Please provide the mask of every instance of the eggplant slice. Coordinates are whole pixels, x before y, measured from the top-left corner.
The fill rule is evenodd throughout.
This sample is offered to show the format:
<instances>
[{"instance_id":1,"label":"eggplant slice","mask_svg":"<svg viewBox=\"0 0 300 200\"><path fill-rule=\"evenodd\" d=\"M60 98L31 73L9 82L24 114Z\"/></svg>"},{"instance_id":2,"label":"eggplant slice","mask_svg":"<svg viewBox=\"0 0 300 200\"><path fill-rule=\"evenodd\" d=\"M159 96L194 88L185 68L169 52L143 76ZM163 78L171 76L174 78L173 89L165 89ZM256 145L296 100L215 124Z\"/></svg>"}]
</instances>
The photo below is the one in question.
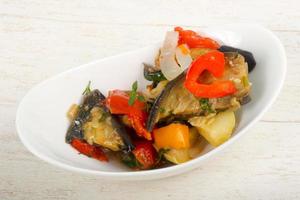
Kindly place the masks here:
<instances>
[{"instance_id":1,"label":"eggplant slice","mask_svg":"<svg viewBox=\"0 0 300 200\"><path fill-rule=\"evenodd\" d=\"M88 94L84 96L82 104L79 106L79 110L77 116L71 123L66 135L66 142L69 143L75 138L86 140L90 144L95 145L99 145L114 151L118 151L121 150L126 151L130 151L135 148L132 143L131 139L126 129L123 124L119 121L118 117L111 114L108 109L104 104L105 96L98 90L94 90Z\"/></svg>"},{"instance_id":2,"label":"eggplant slice","mask_svg":"<svg viewBox=\"0 0 300 200\"><path fill-rule=\"evenodd\" d=\"M173 115L179 117L179 116L194 115L198 115L201 113L201 109L200 104L197 98L192 95L189 91L184 88L183 83L185 79L185 71L176 78L169 82L161 93L156 99L150 111L146 125L146 129L149 131L152 131L155 125L159 120L168 118Z\"/></svg>"},{"instance_id":3,"label":"eggplant slice","mask_svg":"<svg viewBox=\"0 0 300 200\"><path fill-rule=\"evenodd\" d=\"M254 57L252 53L248 51L237 48L236 48L229 46L224 45L222 46L218 49L218 50L225 53L226 52L236 52L242 55L245 59L245 60L248 64L248 72L250 72L255 68L256 64L255 58Z\"/></svg>"},{"instance_id":4,"label":"eggplant slice","mask_svg":"<svg viewBox=\"0 0 300 200\"><path fill-rule=\"evenodd\" d=\"M156 99L151 107L146 125L147 131L152 131L154 127L158 122L167 121L171 118L187 119L193 116L207 115L210 112L217 112L228 109L236 110L240 107L240 103L244 103L245 97L249 95L251 85L248 80L247 64L243 56L237 53L225 53L225 68L224 75L220 78L216 78L206 71L199 77L199 82L209 84L217 80L232 80L235 84L237 91L234 95L232 95L220 98L211 98L201 102L201 98L197 98L185 88L183 84L185 79L186 72L184 72L176 78L169 82L161 93ZM203 104L203 102L206 102L206 110ZM207 106L209 106L209 112L207 112Z\"/></svg>"}]
</instances>

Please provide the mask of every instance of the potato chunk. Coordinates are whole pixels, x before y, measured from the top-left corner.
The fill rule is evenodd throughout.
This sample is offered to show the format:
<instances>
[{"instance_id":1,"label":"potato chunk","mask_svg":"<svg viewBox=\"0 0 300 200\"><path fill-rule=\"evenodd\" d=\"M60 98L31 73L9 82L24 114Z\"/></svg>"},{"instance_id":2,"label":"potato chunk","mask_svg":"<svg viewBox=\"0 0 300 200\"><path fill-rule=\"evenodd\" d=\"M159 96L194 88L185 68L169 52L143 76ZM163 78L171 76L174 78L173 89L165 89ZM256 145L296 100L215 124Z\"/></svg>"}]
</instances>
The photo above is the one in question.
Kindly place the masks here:
<instances>
[{"instance_id":1,"label":"potato chunk","mask_svg":"<svg viewBox=\"0 0 300 200\"><path fill-rule=\"evenodd\" d=\"M226 112L221 112L215 115L212 115L204 117L194 117L189 120L189 121L191 125L196 127L199 132L210 144L214 146L218 146L222 144L230 138L233 131L235 127L235 116L233 111L224 111Z\"/></svg>"}]
</instances>

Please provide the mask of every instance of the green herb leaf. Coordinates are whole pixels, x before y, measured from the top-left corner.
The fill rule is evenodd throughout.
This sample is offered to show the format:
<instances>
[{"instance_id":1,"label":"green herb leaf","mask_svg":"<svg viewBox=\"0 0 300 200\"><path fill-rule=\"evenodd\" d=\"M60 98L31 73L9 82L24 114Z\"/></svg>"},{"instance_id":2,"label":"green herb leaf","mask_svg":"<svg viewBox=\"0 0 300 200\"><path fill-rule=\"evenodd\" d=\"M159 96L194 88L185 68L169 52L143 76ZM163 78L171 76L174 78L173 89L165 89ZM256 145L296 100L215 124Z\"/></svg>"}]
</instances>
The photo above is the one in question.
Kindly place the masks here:
<instances>
[{"instance_id":1,"label":"green herb leaf","mask_svg":"<svg viewBox=\"0 0 300 200\"><path fill-rule=\"evenodd\" d=\"M129 98L128 103L131 107L133 105L137 97L137 92L138 84L136 80L132 85L132 89L129 95L130 96Z\"/></svg>"},{"instance_id":2,"label":"green herb leaf","mask_svg":"<svg viewBox=\"0 0 300 200\"><path fill-rule=\"evenodd\" d=\"M210 102L209 104L209 99L205 98L203 98L199 100L200 106L203 111L210 113L214 112L211 107Z\"/></svg>"},{"instance_id":3,"label":"green herb leaf","mask_svg":"<svg viewBox=\"0 0 300 200\"><path fill-rule=\"evenodd\" d=\"M128 99L128 103L131 107L134 103L136 98L136 92L131 91L129 101Z\"/></svg>"},{"instance_id":4,"label":"green herb leaf","mask_svg":"<svg viewBox=\"0 0 300 200\"><path fill-rule=\"evenodd\" d=\"M153 81L154 85L155 85L160 82L160 81L167 80L161 71L158 71L154 69L155 68L149 65L144 63L144 75L145 79L149 81Z\"/></svg>"},{"instance_id":5,"label":"green herb leaf","mask_svg":"<svg viewBox=\"0 0 300 200\"><path fill-rule=\"evenodd\" d=\"M138 82L136 80L132 85L132 89L133 91L137 91L138 86Z\"/></svg>"},{"instance_id":6,"label":"green herb leaf","mask_svg":"<svg viewBox=\"0 0 300 200\"><path fill-rule=\"evenodd\" d=\"M91 81L89 81L88 84L82 94L82 95L86 95L90 93L91 91L90 85L91 87Z\"/></svg>"},{"instance_id":7,"label":"green herb leaf","mask_svg":"<svg viewBox=\"0 0 300 200\"><path fill-rule=\"evenodd\" d=\"M138 95L137 99L142 102L146 102L146 98L145 100L144 96L140 95Z\"/></svg>"}]
</instances>

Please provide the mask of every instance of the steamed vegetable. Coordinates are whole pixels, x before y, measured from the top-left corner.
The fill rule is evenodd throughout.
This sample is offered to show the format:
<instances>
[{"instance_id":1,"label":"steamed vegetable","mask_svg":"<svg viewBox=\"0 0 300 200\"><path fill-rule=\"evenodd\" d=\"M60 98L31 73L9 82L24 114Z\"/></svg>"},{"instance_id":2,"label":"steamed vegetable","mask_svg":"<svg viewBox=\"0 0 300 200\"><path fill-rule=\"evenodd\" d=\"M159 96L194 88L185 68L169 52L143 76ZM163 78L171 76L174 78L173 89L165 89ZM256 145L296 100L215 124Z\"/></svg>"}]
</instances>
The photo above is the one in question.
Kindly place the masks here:
<instances>
[{"instance_id":1,"label":"steamed vegetable","mask_svg":"<svg viewBox=\"0 0 300 200\"><path fill-rule=\"evenodd\" d=\"M190 51L187 45L183 44L182 44L178 46L175 51L176 60L180 67L184 70L188 68L192 62L192 58L190 54Z\"/></svg>"},{"instance_id":2,"label":"steamed vegetable","mask_svg":"<svg viewBox=\"0 0 300 200\"><path fill-rule=\"evenodd\" d=\"M178 36L179 36L178 32L174 31L171 31L167 32L163 45L160 51L159 62L160 67L163 74L167 79L168 80L172 80L182 73L183 71L184 70L180 67L178 65L175 59L175 53L178 41Z\"/></svg>"},{"instance_id":3,"label":"steamed vegetable","mask_svg":"<svg viewBox=\"0 0 300 200\"><path fill-rule=\"evenodd\" d=\"M156 124L156 123L160 121L168 118L172 116L182 117L194 115L199 115L202 111L200 107L200 104L197 98L192 95L188 90L184 88L183 84L185 77L185 73L183 73L175 79L167 83L167 84L161 93L156 99L153 104L149 113L148 119L146 125L147 130L151 132Z\"/></svg>"},{"instance_id":4,"label":"steamed vegetable","mask_svg":"<svg viewBox=\"0 0 300 200\"><path fill-rule=\"evenodd\" d=\"M130 137L127 131L119 119L112 115L110 113L104 104L104 95L97 90L85 92L83 103L79 106L76 117L73 120L67 132L66 139L67 142L70 143L75 139L86 140L90 145L97 144L115 151L123 150L130 151L134 148Z\"/></svg>"},{"instance_id":5,"label":"steamed vegetable","mask_svg":"<svg viewBox=\"0 0 300 200\"><path fill-rule=\"evenodd\" d=\"M104 109L100 107L95 107L90 111L90 116L88 121L84 123L83 128L84 134L84 138L89 144L94 145L92 144L100 145L113 151L120 151L124 146L124 142L116 130L112 123L112 116L106 113Z\"/></svg>"},{"instance_id":6,"label":"steamed vegetable","mask_svg":"<svg viewBox=\"0 0 300 200\"><path fill-rule=\"evenodd\" d=\"M217 112L228 109L235 110L239 108L240 104L247 95L248 97L251 86L248 80L248 84L244 85L242 79L248 79L248 75L246 65L243 56L236 53L225 53L225 63L223 75L220 77L215 77L205 70L198 79L198 81L209 85L214 82L227 80L231 80L237 90L233 95L229 95L217 98L197 98L188 90L184 87L185 77L185 73L182 74L175 79L167 83L165 87L159 88L164 90L157 97L153 105L150 110L146 127L148 131L152 131L156 123L166 120L172 120L172 118L179 118L187 119L192 116L205 115L215 112Z\"/></svg>"},{"instance_id":7,"label":"steamed vegetable","mask_svg":"<svg viewBox=\"0 0 300 200\"><path fill-rule=\"evenodd\" d=\"M185 162L202 155L207 144L215 147L221 145L231 137L236 125L234 112L250 100L249 94L252 86L247 72L252 70L256 64L253 55L249 52L229 46L220 46L215 40L202 36L191 30L185 30L178 26L172 31L167 32L165 39L154 60L153 66L145 64L143 74L148 83L145 90L138 87L138 81L134 82L129 90L120 90L112 88L107 98L99 90L90 90L91 82L89 82L83 93L83 101L80 105L73 104L67 114L71 124L66 135L66 142L73 146L78 152L101 161L108 161L108 154L118 158L127 166L135 170L155 169Z\"/></svg>"},{"instance_id":8,"label":"steamed vegetable","mask_svg":"<svg viewBox=\"0 0 300 200\"><path fill-rule=\"evenodd\" d=\"M82 128L84 123L88 120L90 113L91 109L99 104L100 100L104 98L101 93L97 90L94 91L89 93L85 95L83 101L76 112L76 117L72 116L73 119L70 126L67 131L66 138L65 138L67 143L70 143L74 138L83 139L83 132Z\"/></svg>"},{"instance_id":9,"label":"steamed vegetable","mask_svg":"<svg viewBox=\"0 0 300 200\"><path fill-rule=\"evenodd\" d=\"M200 56L201 56L211 51L215 51L213 49L205 48L191 48L190 50L190 54L193 60L194 60Z\"/></svg>"},{"instance_id":10,"label":"steamed vegetable","mask_svg":"<svg viewBox=\"0 0 300 200\"><path fill-rule=\"evenodd\" d=\"M150 141L140 141L136 143L136 147L132 152L139 164L141 169L148 169L152 167L156 164L157 156L156 150L155 150Z\"/></svg>"},{"instance_id":11,"label":"steamed vegetable","mask_svg":"<svg viewBox=\"0 0 300 200\"><path fill-rule=\"evenodd\" d=\"M196 127L199 132L210 144L214 146L218 146L222 144L229 139L235 127L235 116L233 111L224 111L226 112L221 112L215 115L212 115L204 117L203 116L195 117L191 118L189 121L191 125Z\"/></svg>"},{"instance_id":12,"label":"steamed vegetable","mask_svg":"<svg viewBox=\"0 0 300 200\"><path fill-rule=\"evenodd\" d=\"M189 140L190 146L189 148L181 149L175 149L173 148L167 149L168 150L164 153L164 157L169 161L173 163L178 164L189 161L190 160L196 157L202 152L206 145L205 139L201 137L198 132L196 128L190 128L189 131Z\"/></svg>"},{"instance_id":13,"label":"steamed vegetable","mask_svg":"<svg viewBox=\"0 0 300 200\"><path fill-rule=\"evenodd\" d=\"M256 64L255 58L254 57L252 53L248 51L233 47L224 45L219 48L219 51L224 52L236 52L242 55L245 59L248 65L248 71L250 72L255 68Z\"/></svg>"},{"instance_id":14,"label":"steamed vegetable","mask_svg":"<svg viewBox=\"0 0 300 200\"><path fill-rule=\"evenodd\" d=\"M76 150L82 154L87 155L85 156L91 157L100 161L108 161L108 159L106 155L104 153L100 147L94 146L87 143L79 139L73 139L71 142L71 144Z\"/></svg>"},{"instance_id":15,"label":"steamed vegetable","mask_svg":"<svg viewBox=\"0 0 300 200\"><path fill-rule=\"evenodd\" d=\"M199 76L206 70L212 73L216 77L221 77L224 72L225 63L224 54L220 52L216 51L212 51L205 54L196 59L191 65L187 73L186 78L184 85L187 89L197 97L206 98L216 98L225 96L235 93L236 89L232 81L228 80L220 81L215 81L214 83L207 85L208 84L199 83L198 80Z\"/></svg>"},{"instance_id":16,"label":"steamed vegetable","mask_svg":"<svg viewBox=\"0 0 300 200\"><path fill-rule=\"evenodd\" d=\"M138 135L147 139L150 140L152 139L151 133L145 129L145 125L147 117L147 114L145 110L146 106L145 102L144 102L137 98L132 102L132 105L129 105L130 101L130 97L126 92L118 90L115 90L110 92L108 98L107 96L106 104L107 106L113 114L118 114L127 115L129 120L130 121L132 126L135 130Z\"/></svg>"},{"instance_id":17,"label":"steamed vegetable","mask_svg":"<svg viewBox=\"0 0 300 200\"><path fill-rule=\"evenodd\" d=\"M155 100L162 92L165 88L168 82L167 80L162 80L164 81L160 81L156 86L156 87L153 88L152 85L148 86L146 92L145 90L144 94L149 101Z\"/></svg>"},{"instance_id":18,"label":"steamed vegetable","mask_svg":"<svg viewBox=\"0 0 300 200\"><path fill-rule=\"evenodd\" d=\"M189 140L189 130L188 126L182 124L176 123L175 123L170 124L170 125L156 129L155 128L153 132L154 138L155 146L160 149L161 148L168 148L166 149L173 148L178 149L189 148L190 145Z\"/></svg>"},{"instance_id":19,"label":"steamed vegetable","mask_svg":"<svg viewBox=\"0 0 300 200\"><path fill-rule=\"evenodd\" d=\"M175 31L179 32L179 39L178 44L186 44L191 48L200 48L198 47L204 48L217 49L219 48L219 44L217 42L210 38L204 37L202 37L195 32L190 30L184 30L183 28L179 27L175 27Z\"/></svg>"}]
</instances>

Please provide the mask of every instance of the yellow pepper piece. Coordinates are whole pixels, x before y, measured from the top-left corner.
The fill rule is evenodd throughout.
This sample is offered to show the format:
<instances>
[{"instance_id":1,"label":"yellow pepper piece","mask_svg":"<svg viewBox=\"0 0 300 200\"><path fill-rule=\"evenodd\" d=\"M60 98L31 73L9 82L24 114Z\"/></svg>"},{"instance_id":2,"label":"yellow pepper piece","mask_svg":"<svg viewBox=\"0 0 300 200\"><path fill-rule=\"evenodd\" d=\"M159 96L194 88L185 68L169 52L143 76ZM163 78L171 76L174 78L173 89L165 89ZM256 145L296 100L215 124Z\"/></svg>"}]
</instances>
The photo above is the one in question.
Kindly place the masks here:
<instances>
[{"instance_id":1,"label":"yellow pepper piece","mask_svg":"<svg viewBox=\"0 0 300 200\"><path fill-rule=\"evenodd\" d=\"M161 128L156 129L153 131L155 143L156 147L160 149L161 148L171 148L180 149L189 148L190 146L189 130L188 126L181 124L177 123L173 123L169 125Z\"/></svg>"}]
</instances>

